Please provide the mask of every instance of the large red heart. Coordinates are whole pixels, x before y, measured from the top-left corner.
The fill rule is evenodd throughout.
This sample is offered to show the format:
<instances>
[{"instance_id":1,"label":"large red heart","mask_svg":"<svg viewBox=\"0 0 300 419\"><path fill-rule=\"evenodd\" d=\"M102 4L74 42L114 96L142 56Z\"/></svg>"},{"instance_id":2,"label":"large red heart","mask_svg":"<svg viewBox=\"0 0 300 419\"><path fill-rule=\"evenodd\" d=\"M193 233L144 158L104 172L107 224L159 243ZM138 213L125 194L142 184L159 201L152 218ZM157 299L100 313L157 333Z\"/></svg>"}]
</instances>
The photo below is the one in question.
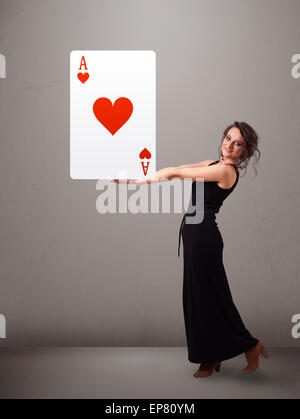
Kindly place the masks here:
<instances>
[{"instance_id":1,"label":"large red heart","mask_svg":"<svg viewBox=\"0 0 300 419\"><path fill-rule=\"evenodd\" d=\"M88 80L89 76L89 73L85 72L87 73L81 73L81 72L77 74L78 79L83 83L84 83Z\"/></svg>"},{"instance_id":2,"label":"large red heart","mask_svg":"<svg viewBox=\"0 0 300 419\"><path fill-rule=\"evenodd\" d=\"M131 115L133 111L133 106L130 100L125 97L121 97L117 99L113 106L111 101L108 98L102 97L97 99L94 103L93 107L93 111L98 121L113 135L127 122Z\"/></svg>"}]
</instances>

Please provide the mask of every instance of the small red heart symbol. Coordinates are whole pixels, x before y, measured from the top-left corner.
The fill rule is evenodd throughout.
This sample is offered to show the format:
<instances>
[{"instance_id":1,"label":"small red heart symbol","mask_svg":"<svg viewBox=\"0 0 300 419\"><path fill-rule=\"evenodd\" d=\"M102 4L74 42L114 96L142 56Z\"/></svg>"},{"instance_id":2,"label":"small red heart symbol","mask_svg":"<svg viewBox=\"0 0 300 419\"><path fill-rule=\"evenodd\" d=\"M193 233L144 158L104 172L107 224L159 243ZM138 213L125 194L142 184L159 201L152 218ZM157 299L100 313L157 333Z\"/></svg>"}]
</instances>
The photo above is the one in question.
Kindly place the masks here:
<instances>
[{"instance_id":1,"label":"small red heart symbol","mask_svg":"<svg viewBox=\"0 0 300 419\"><path fill-rule=\"evenodd\" d=\"M145 159L143 158L150 159L151 157L151 153L145 148L144 148L139 155L140 159Z\"/></svg>"},{"instance_id":2,"label":"small red heart symbol","mask_svg":"<svg viewBox=\"0 0 300 419\"><path fill-rule=\"evenodd\" d=\"M133 111L133 106L130 100L125 97L121 97L117 99L113 106L111 101L107 98L101 97L94 102L93 109L95 116L100 123L113 135L127 122L131 115Z\"/></svg>"},{"instance_id":3,"label":"small red heart symbol","mask_svg":"<svg viewBox=\"0 0 300 419\"><path fill-rule=\"evenodd\" d=\"M84 83L88 80L89 76L89 73L85 72L87 73L81 73L81 72L77 74L78 79L83 83Z\"/></svg>"}]
</instances>

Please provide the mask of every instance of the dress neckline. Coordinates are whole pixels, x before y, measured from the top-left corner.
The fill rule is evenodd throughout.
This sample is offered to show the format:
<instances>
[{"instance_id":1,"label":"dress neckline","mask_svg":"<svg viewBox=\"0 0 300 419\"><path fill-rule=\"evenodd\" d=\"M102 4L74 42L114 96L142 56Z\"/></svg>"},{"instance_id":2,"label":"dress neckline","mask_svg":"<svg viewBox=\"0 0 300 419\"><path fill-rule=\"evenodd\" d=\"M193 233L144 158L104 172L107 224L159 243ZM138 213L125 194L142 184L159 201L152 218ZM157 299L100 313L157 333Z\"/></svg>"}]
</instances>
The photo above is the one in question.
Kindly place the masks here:
<instances>
[{"instance_id":1,"label":"dress neckline","mask_svg":"<svg viewBox=\"0 0 300 419\"><path fill-rule=\"evenodd\" d=\"M237 165L235 164L228 163L223 163L223 164L235 166L233 167L237 168ZM220 160L216 160L218 161L215 161L215 163L220 162Z\"/></svg>"}]
</instances>

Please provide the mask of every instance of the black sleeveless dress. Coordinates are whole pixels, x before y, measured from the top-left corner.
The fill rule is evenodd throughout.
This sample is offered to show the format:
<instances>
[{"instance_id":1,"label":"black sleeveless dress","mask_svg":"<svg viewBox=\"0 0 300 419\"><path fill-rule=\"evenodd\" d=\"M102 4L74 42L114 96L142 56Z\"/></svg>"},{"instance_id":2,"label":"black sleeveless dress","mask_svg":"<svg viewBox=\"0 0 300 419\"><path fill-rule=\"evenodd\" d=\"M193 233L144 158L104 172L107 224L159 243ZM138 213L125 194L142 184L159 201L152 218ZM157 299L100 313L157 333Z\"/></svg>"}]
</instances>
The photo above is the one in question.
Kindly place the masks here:
<instances>
[{"instance_id":1,"label":"black sleeveless dress","mask_svg":"<svg viewBox=\"0 0 300 419\"><path fill-rule=\"evenodd\" d=\"M183 310L188 352L188 360L193 363L204 363L221 361L235 357L249 350L257 344L258 340L251 335L245 326L233 301L226 274L223 264L223 251L224 243L216 222L216 216L225 199L233 190L238 182L239 177L238 168L234 165L237 175L236 181L230 189L223 189L215 182L204 182L204 217L202 222L197 224L189 224L185 222L185 218L189 213L185 214L180 228L178 254L180 249L180 239L182 234L184 254L183 303ZM192 182L192 198L194 206L196 202L195 197L196 181ZM216 164L219 160L210 164Z\"/></svg>"}]
</instances>

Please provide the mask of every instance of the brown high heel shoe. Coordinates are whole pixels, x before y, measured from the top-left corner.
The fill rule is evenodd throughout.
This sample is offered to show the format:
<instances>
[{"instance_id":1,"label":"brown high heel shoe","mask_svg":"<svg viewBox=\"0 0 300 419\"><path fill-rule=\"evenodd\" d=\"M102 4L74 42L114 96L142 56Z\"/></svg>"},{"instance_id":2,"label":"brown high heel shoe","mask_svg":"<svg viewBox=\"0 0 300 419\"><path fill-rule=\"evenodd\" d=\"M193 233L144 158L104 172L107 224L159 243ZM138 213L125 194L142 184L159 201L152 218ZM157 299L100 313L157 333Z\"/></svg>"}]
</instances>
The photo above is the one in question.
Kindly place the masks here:
<instances>
[{"instance_id":1,"label":"brown high heel shoe","mask_svg":"<svg viewBox=\"0 0 300 419\"><path fill-rule=\"evenodd\" d=\"M197 378L204 378L209 376L212 375L214 370L217 372L219 372L221 367L221 362L213 362L211 363L207 363L201 364L197 372L196 372L192 375Z\"/></svg>"},{"instance_id":2,"label":"brown high heel shoe","mask_svg":"<svg viewBox=\"0 0 300 419\"><path fill-rule=\"evenodd\" d=\"M245 354L248 364L243 370L244 373L250 373L256 371L259 365L259 356L260 354L264 356L265 359L269 358L269 355L266 350L262 342L260 340L255 347L254 347L250 350L246 352L245 353Z\"/></svg>"}]
</instances>

